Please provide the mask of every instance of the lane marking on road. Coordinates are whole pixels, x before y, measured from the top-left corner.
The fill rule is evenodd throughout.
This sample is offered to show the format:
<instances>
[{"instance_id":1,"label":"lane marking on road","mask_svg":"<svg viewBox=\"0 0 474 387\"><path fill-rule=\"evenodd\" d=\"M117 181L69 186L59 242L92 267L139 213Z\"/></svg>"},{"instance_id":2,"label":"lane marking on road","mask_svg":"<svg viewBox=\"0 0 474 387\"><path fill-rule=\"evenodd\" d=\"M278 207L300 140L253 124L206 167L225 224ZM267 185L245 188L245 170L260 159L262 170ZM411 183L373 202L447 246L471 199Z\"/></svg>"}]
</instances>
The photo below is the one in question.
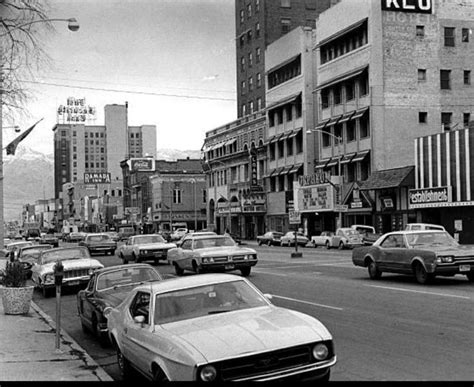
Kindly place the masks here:
<instances>
[{"instance_id":1,"label":"lane marking on road","mask_svg":"<svg viewBox=\"0 0 474 387\"><path fill-rule=\"evenodd\" d=\"M307 304L314 306L326 308L336 310L343 311L343 308L336 307L327 305L310 302L292 298L286 297L281 296L272 294L273 297L295 302Z\"/></svg>"},{"instance_id":2,"label":"lane marking on road","mask_svg":"<svg viewBox=\"0 0 474 387\"><path fill-rule=\"evenodd\" d=\"M415 290L409 289L400 288L383 286L373 285L365 285L365 286L378 288L390 290L400 291L409 292L439 296L457 298L466 299L470 300L471 298L466 296L462 296L449 294L432 292Z\"/></svg>"}]
</instances>

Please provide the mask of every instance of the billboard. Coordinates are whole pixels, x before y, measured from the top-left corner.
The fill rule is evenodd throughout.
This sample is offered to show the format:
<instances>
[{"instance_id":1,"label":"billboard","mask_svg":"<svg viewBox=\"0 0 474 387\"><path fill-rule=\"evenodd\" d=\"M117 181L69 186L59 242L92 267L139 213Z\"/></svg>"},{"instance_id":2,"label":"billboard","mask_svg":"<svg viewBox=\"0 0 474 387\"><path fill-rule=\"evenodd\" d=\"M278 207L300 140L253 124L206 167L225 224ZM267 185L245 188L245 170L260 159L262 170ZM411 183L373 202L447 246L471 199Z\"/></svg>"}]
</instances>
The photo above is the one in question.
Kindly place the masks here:
<instances>
[{"instance_id":1,"label":"billboard","mask_svg":"<svg viewBox=\"0 0 474 387\"><path fill-rule=\"evenodd\" d=\"M335 199L335 192L334 187L329 184L306 186L301 187L297 182L294 182L294 187L295 209L300 212L333 211L334 211Z\"/></svg>"},{"instance_id":2,"label":"billboard","mask_svg":"<svg viewBox=\"0 0 474 387\"><path fill-rule=\"evenodd\" d=\"M427 13L432 14L432 0L382 0L382 10L387 11L411 12L418 13Z\"/></svg>"},{"instance_id":3,"label":"billboard","mask_svg":"<svg viewBox=\"0 0 474 387\"><path fill-rule=\"evenodd\" d=\"M111 174L107 172L104 172L100 173L84 173L84 183L87 184L110 184L111 182Z\"/></svg>"},{"instance_id":4,"label":"billboard","mask_svg":"<svg viewBox=\"0 0 474 387\"><path fill-rule=\"evenodd\" d=\"M68 97L66 105L60 105L57 110L57 123L84 123L90 120L94 120L96 115L96 111L95 107L90 106L86 104L85 98L80 98Z\"/></svg>"},{"instance_id":5,"label":"billboard","mask_svg":"<svg viewBox=\"0 0 474 387\"><path fill-rule=\"evenodd\" d=\"M409 208L420 208L435 207L446 206L452 202L452 186L440 186L442 187L437 187L418 189L409 189Z\"/></svg>"},{"instance_id":6,"label":"billboard","mask_svg":"<svg viewBox=\"0 0 474 387\"><path fill-rule=\"evenodd\" d=\"M133 171L153 171L155 170L155 166L154 159L152 158L131 158L130 161L130 170Z\"/></svg>"}]
</instances>

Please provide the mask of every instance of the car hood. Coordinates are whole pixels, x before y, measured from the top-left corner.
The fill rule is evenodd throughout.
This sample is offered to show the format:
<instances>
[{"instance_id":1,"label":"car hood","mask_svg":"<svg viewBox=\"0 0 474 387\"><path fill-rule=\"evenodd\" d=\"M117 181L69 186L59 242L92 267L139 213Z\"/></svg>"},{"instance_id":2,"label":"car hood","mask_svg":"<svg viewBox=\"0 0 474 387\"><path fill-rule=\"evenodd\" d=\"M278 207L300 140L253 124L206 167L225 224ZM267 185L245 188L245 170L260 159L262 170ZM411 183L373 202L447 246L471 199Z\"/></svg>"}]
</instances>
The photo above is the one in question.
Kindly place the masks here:
<instances>
[{"instance_id":1,"label":"car hood","mask_svg":"<svg viewBox=\"0 0 474 387\"><path fill-rule=\"evenodd\" d=\"M155 243L150 243L137 245L140 250L155 249L167 249L174 248L177 246L176 245L172 243L168 243L159 242Z\"/></svg>"},{"instance_id":2,"label":"car hood","mask_svg":"<svg viewBox=\"0 0 474 387\"><path fill-rule=\"evenodd\" d=\"M328 340L332 338L326 328L316 319L298 312L272 306L268 306L212 315L178 322L163 324L163 329L174 335L174 339L180 341L182 345L187 345L202 354L206 361L210 362L232 357L248 354L275 350L321 340Z\"/></svg>"},{"instance_id":3,"label":"car hood","mask_svg":"<svg viewBox=\"0 0 474 387\"><path fill-rule=\"evenodd\" d=\"M248 254L256 254L256 250L249 248L245 248L234 246L225 246L221 247L213 247L198 249L194 251L198 253L202 256L206 256L208 255L213 256L217 254L231 254L235 255Z\"/></svg>"},{"instance_id":4,"label":"car hood","mask_svg":"<svg viewBox=\"0 0 474 387\"><path fill-rule=\"evenodd\" d=\"M61 261L62 264L65 271L77 269L91 268L94 269L98 268L102 268L103 266L98 260L87 258L77 259L65 260ZM41 272L53 272L56 262L53 262L42 265L38 265L38 270Z\"/></svg>"},{"instance_id":5,"label":"car hood","mask_svg":"<svg viewBox=\"0 0 474 387\"><path fill-rule=\"evenodd\" d=\"M464 256L474 256L474 248L467 246L451 247L453 246L441 246L428 245L421 247L422 246L417 246L414 248L433 252L439 255L443 255Z\"/></svg>"}]
</instances>

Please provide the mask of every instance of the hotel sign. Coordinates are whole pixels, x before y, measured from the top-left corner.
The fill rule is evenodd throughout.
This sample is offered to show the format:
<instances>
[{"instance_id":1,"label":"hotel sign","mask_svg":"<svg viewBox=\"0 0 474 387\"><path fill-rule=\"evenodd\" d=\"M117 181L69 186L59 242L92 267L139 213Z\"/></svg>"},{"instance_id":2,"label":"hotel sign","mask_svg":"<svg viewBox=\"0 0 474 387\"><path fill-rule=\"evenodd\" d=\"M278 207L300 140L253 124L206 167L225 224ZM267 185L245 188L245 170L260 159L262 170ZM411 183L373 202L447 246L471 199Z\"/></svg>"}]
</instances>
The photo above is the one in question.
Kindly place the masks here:
<instances>
[{"instance_id":1,"label":"hotel sign","mask_svg":"<svg viewBox=\"0 0 474 387\"><path fill-rule=\"evenodd\" d=\"M419 189L409 189L409 208L415 208L440 207L449 205L452 201L452 186L444 186L440 187Z\"/></svg>"},{"instance_id":2,"label":"hotel sign","mask_svg":"<svg viewBox=\"0 0 474 387\"><path fill-rule=\"evenodd\" d=\"M412 12L410 13L423 13L432 14L432 0L382 0L382 10L387 11Z\"/></svg>"},{"instance_id":3,"label":"hotel sign","mask_svg":"<svg viewBox=\"0 0 474 387\"><path fill-rule=\"evenodd\" d=\"M111 182L111 174L106 172L102 173L84 173L84 184L110 184Z\"/></svg>"},{"instance_id":4,"label":"hotel sign","mask_svg":"<svg viewBox=\"0 0 474 387\"><path fill-rule=\"evenodd\" d=\"M91 119L95 119L96 111L95 107L86 104L86 98L80 98L68 97L67 100L66 105L60 105L57 110L57 123L83 123Z\"/></svg>"}]
</instances>

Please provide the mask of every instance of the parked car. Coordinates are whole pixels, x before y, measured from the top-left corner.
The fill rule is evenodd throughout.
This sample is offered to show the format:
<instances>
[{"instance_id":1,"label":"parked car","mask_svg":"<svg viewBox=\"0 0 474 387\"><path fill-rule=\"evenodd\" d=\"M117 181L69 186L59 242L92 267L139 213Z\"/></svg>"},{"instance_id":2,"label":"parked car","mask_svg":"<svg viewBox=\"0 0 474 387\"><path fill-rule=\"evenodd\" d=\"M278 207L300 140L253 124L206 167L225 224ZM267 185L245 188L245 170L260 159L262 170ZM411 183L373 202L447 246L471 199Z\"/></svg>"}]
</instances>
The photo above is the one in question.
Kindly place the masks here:
<instances>
[{"instance_id":1,"label":"parked car","mask_svg":"<svg viewBox=\"0 0 474 387\"><path fill-rule=\"evenodd\" d=\"M118 233L114 231L107 231L109 232L105 232L105 234L109 235L112 240L116 242L119 242L120 241L120 237Z\"/></svg>"},{"instance_id":2,"label":"parked car","mask_svg":"<svg viewBox=\"0 0 474 387\"><path fill-rule=\"evenodd\" d=\"M119 227L118 234L121 241L124 240L128 239L131 235L132 236L136 234L135 228L132 226L121 226L123 227Z\"/></svg>"},{"instance_id":3,"label":"parked car","mask_svg":"<svg viewBox=\"0 0 474 387\"><path fill-rule=\"evenodd\" d=\"M190 231L186 228L179 227L170 234L170 241L176 241L180 240L183 236L187 234Z\"/></svg>"},{"instance_id":4,"label":"parked car","mask_svg":"<svg viewBox=\"0 0 474 387\"><path fill-rule=\"evenodd\" d=\"M69 243L78 242L84 241L86 234L82 232L71 232L64 236L66 242L71 242Z\"/></svg>"},{"instance_id":5,"label":"parked car","mask_svg":"<svg viewBox=\"0 0 474 387\"><path fill-rule=\"evenodd\" d=\"M51 245L54 247L59 247L59 241L57 237L53 234L45 234L43 235L42 235L39 241L40 244L44 244Z\"/></svg>"},{"instance_id":6,"label":"parked car","mask_svg":"<svg viewBox=\"0 0 474 387\"><path fill-rule=\"evenodd\" d=\"M474 282L474 248L467 248L461 245L445 231L436 230L428 231L403 231L391 232L384 235L372 246L362 247L352 250L352 260L354 265L368 268L369 278L374 279L379 279L383 272L389 272L413 275L420 284L428 283L436 276L453 276L457 274L464 274L470 282Z\"/></svg>"},{"instance_id":7,"label":"parked car","mask_svg":"<svg viewBox=\"0 0 474 387\"><path fill-rule=\"evenodd\" d=\"M359 232L349 227L344 227L336 230L335 234L331 240L331 247L336 247L340 249L358 247L363 245L362 237Z\"/></svg>"},{"instance_id":8,"label":"parked car","mask_svg":"<svg viewBox=\"0 0 474 387\"><path fill-rule=\"evenodd\" d=\"M79 246L84 246L88 249L90 254L97 253L108 252L112 255L114 254L117 248L117 243L111 239L109 235L104 233L90 233L92 234L87 234L84 240L79 242Z\"/></svg>"},{"instance_id":9,"label":"parked car","mask_svg":"<svg viewBox=\"0 0 474 387\"><path fill-rule=\"evenodd\" d=\"M362 237L362 241L363 245L372 245L381 235L382 237L382 233L378 233L376 232L374 227L366 225L360 225L356 224L351 226L351 228L357 231Z\"/></svg>"},{"instance_id":10,"label":"parked car","mask_svg":"<svg viewBox=\"0 0 474 387\"><path fill-rule=\"evenodd\" d=\"M48 297L51 291L55 289L54 271L54 267L59 260L64 268L64 274L62 286L77 286L87 284L94 270L104 267L99 261L92 259L87 248L83 246L56 248L42 251L37 264L33 265L32 270L32 280L35 287L41 289L44 297Z\"/></svg>"},{"instance_id":11,"label":"parked car","mask_svg":"<svg viewBox=\"0 0 474 387\"><path fill-rule=\"evenodd\" d=\"M238 246L234 240L228 236L218 235L208 235L204 236L192 236L185 239L180 247L173 248L168 251L168 260L175 268L176 275L182 275L186 269L192 271L198 274L208 271L227 271L240 270L243 276L247 276L251 273L251 268L257 264L257 254L254 249Z\"/></svg>"},{"instance_id":12,"label":"parked car","mask_svg":"<svg viewBox=\"0 0 474 387\"><path fill-rule=\"evenodd\" d=\"M19 249L17 255L16 259L23 264L23 267L27 278L31 278L32 272L31 270L34 264L38 263L39 256L41 255L41 252L53 248L53 245L41 244L40 245L26 246Z\"/></svg>"},{"instance_id":13,"label":"parked car","mask_svg":"<svg viewBox=\"0 0 474 387\"><path fill-rule=\"evenodd\" d=\"M285 234L285 235L281 237L280 245L283 246L294 246L295 244L295 231L290 231ZM301 246L306 246L309 241L309 240L304 234L300 232L296 232L296 234L297 244Z\"/></svg>"},{"instance_id":14,"label":"parked car","mask_svg":"<svg viewBox=\"0 0 474 387\"><path fill-rule=\"evenodd\" d=\"M224 274L209 274L205 275L171 279L138 286L132 290L121 304L114 308L105 308L109 335L117 353L117 362L122 376L127 379L133 367L148 378L157 381L205 381L224 382L237 381L312 380L316 379L329 380L330 368L337 362L332 336L326 327L314 317L295 311L275 306L269 301L270 295L264 295L248 280L234 275Z\"/></svg>"},{"instance_id":15,"label":"parked car","mask_svg":"<svg viewBox=\"0 0 474 387\"><path fill-rule=\"evenodd\" d=\"M323 246L327 248L328 250L331 246L331 241L334 235L335 235L334 232L330 231L322 231L320 235L311 237L311 243L313 247Z\"/></svg>"},{"instance_id":16,"label":"parked car","mask_svg":"<svg viewBox=\"0 0 474 387\"><path fill-rule=\"evenodd\" d=\"M151 266L146 264L133 264L125 266L121 265L108 267L101 269L95 271L91 276L86 289L78 292L77 297L77 307L83 331L90 331L98 338L100 342L105 343L107 338L107 320L102 313L106 307L116 307L128 294L134 287L144 283L162 280L161 276L157 270Z\"/></svg>"},{"instance_id":17,"label":"parked car","mask_svg":"<svg viewBox=\"0 0 474 387\"><path fill-rule=\"evenodd\" d=\"M20 249L27 246L32 246L35 244L31 241L15 241L17 242L12 242L5 246L5 250L6 250L5 256L10 258L12 260L16 259L17 256Z\"/></svg>"},{"instance_id":18,"label":"parked car","mask_svg":"<svg viewBox=\"0 0 474 387\"><path fill-rule=\"evenodd\" d=\"M166 242L162 236L158 234L148 234L144 235L138 235L132 236L127 239L126 243L121 246L120 247L117 252L118 257L126 264L130 261L138 263L142 261L152 260L156 262L167 259L169 250L176 247L176 244Z\"/></svg>"},{"instance_id":19,"label":"parked car","mask_svg":"<svg viewBox=\"0 0 474 387\"><path fill-rule=\"evenodd\" d=\"M446 231L444 227L440 225L424 223L408 223L405 228L406 231L426 230L437 230Z\"/></svg>"},{"instance_id":20,"label":"parked car","mask_svg":"<svg viewBox=\"0 0 474 387\"><path fill-rule=\"evenodd\" d=\"M191 236L210 235L216 235L218 234L212 231L199 231L197 232L192 232L185 235L178 241L176 242L175 243L177 247L181 246L181 245L185 239L191 237Z\"/></svg>"},{"instance_id":21,"label":"parked car","mask_svg":"<svg viewBox=\"0 0 474 387\"><path fill-rule=\"evenodd\" d=\"M259 246L265 244L269 246L276 245L280 245L281 241L281 238L284 234L280 232L276 231L268 231L264 234L259 236L257 236L257 241Z\"/></svg>"}]
</instances>

